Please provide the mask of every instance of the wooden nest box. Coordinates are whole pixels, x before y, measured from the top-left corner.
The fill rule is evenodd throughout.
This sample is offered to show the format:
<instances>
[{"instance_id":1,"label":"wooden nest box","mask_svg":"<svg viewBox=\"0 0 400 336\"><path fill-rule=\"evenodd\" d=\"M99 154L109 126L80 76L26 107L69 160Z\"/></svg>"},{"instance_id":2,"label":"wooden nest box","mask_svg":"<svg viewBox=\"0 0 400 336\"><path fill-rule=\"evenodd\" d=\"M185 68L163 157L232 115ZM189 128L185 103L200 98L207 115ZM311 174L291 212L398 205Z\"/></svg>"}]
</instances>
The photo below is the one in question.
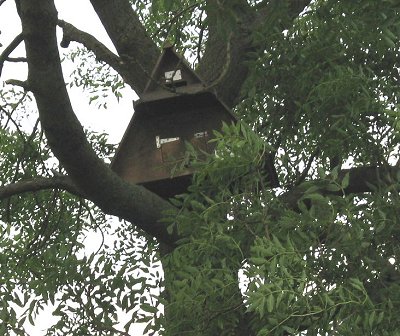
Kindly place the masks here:
<instances>
[{"instance_id":1,"label":"wooden nest box","mask_svg":"<svg viewBox=\"0 0 400 336\"><path fill-rule=\"evenodd\" d=\"M172 47L165 47L158 61L143 93L140 100L134 102L134 114L117 150L116 154L111 164L111 168L126 181L141 185L164 198L168 198L184 192L190 184L193 171L190 167L171 175L173 168L183 160L185 153L185 141L189 142L196 148L211 153L215 148L208 142L213 134L213 130L221 130L222 122L229 123L237 121L230 111L217 97L214 93L206 90L203 83L182 57L176 54Z\"/></svg>"}]
</instances>

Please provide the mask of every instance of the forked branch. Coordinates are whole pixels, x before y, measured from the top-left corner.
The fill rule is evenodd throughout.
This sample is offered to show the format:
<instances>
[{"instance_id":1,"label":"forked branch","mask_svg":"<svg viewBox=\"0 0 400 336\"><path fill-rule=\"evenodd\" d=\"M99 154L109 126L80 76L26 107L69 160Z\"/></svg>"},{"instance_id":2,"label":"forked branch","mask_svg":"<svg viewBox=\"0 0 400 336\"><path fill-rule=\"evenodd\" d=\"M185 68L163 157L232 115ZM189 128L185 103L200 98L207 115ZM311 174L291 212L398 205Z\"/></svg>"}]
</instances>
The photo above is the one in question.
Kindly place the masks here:
<instances>
[{"instance_id":1,"label":"forked branch","mask_svg":"<svg viewBox=\"0 0 400 336\"><path fill-rule=\"evenodd\" d=\"M12 52L16 49L23 40L23 38L22 33L21 33L17 35L13 40L4 50L0 56L0 78L1 76L2 71L4 64L4 62L7 61L7 60ZM1 2L0 4L1 6Z\"/></svg>"}]
</instances>

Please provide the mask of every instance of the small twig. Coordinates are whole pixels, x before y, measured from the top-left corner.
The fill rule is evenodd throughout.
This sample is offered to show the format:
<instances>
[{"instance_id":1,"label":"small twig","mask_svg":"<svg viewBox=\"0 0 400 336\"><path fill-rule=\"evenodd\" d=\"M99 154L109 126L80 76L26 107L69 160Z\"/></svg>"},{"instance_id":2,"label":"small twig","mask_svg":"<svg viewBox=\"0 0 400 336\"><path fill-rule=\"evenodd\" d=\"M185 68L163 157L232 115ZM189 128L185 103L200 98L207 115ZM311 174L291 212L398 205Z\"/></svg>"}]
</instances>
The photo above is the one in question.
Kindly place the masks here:
<instances>
[{"instance_id":1,"label":"small twig","mask_svg":"<svg viewBox=\"0 0 400 336\"><path fill-rule=\"evenodd\" d=\"M264 227L265 235L270 241L271 236L270 235L269 224L267 220L268 216L268 209L266 205L268 203L267 200L262 208L263 217L265 220L265 225ZM263 179L263 177L259 170L257 170L257 174L259 179L262 191L262 195L264 195L264 194L267 189Z\"/></svg>"},{"instance_id":2,"label":"small twig","mask_svg":"<svg viewBox=\"0 0 400 336\"><path fill-rule=\"evenodd\" d=\"M37 119L37 120L28 139L25 139L25 137L21 131L21 136L23 143L23 149L21 153L18 158L15 168L14 176L12 180L12 183L16 182L18 175L20 167L23 163L25 154L26 154L28 147L33 141L35 137L36 133L39 123L39 119Z\"/></svg>"},{"instance_id":3,"label":"small twig","mask_svg":"<svg viewBox=\"0 0 400 336\"><path fill-rule=\"evenodd\" d=\"M204 11L204 10L200 13L199 17L200 25L199 23L200 29L197 46L197 63L199 63L201 59L202 45L204 36L204 32L206 28L202 23L201 25L201 18L203 17Z\"/></svg>"},{"instance_id":4,"label":"small twig","mask_svg":"<svg viewBox=\"0 0 400 336\"><path fill-rule=\"evenodd\" d=\"M316 149L312 154L310 157L306 167L296 181L295 180L294 186L297 186L303 182L307 175L315 158L319 155L320 150L321 149L317 148Z\"/></svg>"},{"instance_id":5,"label":"small twig","mask_svg":"<svg viewBox=\"0 0 400 336\"><path fill-rule=\"evenodd\" d=\"M59 193L58 189L53 190L53 196L50 204L48 204L49 209L45 209L39 201L35 192L33 194L36 204L39 208L43 214L43 219L34 237L28 242L26 246L27 252L27 257L32 256L37 253L40 249L44 247L46 242L50 239L51 234L54 232L51 227L49 227L51 221L51 217L55 209Z\"/></svg>"},{"instance_id":6,"label":"small twig","mask_svg":"<svg viewBox=\"0 0 400 336\"><path fill-rule=\"evenodd\" d=\"M21 97L18 101L14 106L10 112L6 111L3 107L0 107L2 111L6 114L7 114L8 118L3 128L4 129L6 129L7 128L10 121L15 124L16 124L16 119L15 121L12 117L12 114L16 111L19 106L27 96L27 93L23 93ZM18 125L14 125L18 127L20 126Z\"/></svg>"},{"instance_id":7,"label":"small twig","mask_svg":"<svg viewBox=\"0 0 400 336\"><path fill-rule=\"evenodd\" d=\"M26 91L31 91L28 81L23 81L14 79L10 79L10 80L5 81L5 83L11 85L18 86L22 88Z\"/></svg>"},{"instance_id":8,"label":"small twig","mask_svg":"<svg viewBox=\"0 0 400 336\"><path fill-rule=\"evenodd\" d=\"M16 63L19 62L27 62L27 58L25 57L7 57L6 60L7 61Z\"/></svg>"},{"instance_id":9,"label":"small twig","mask_svg":"<svg viewBox=\"0 0 400 336\"><path fill-rule=\"evenodd\" d=\"M74 247L77 245L78 237L79 234L82 227L82 221L81 217L83 212L83 206L85 201L83 198L79 198L79 205L76 217L75 226L76 226L76 230L72 237L70 246L69 251L69 255L72 255Z\"/></svg>"},{"instance_id":10,"label":"small twig","mask_svg":"<svg viewBox=\"0 0 400 336\"><path fill-rule=\"evenodd\" d=\"M212 312L214 315L209 318L210 321L218 317L227 313L235 311L244 306L244 302L240 302L240 303L235 305L235 306L230 307L217 311Z\"/></svg>"},{"instance_id":11,"label":"small twig","mask_svg":"<svg viewBox=\"0 0 400 336\"><path fill-rule=\"evenodd\" d=\"M24 135L21 129L19 124L17 122L12 116L12 112L9 112L4 109L5 108L0 107L1 111L6 115L8 119L4 127L4 129L6 129L9 121L15 126L17 132L22 139L25 144L26 141Z\"/></svg>"},{"instance_id":12,"label":"small twig","mask_svg":"<svg viewBox=\"0 0 400 336\"><path fill-rule=\"evenodd\" d=\"M86 202L81 203L88 213L89 219L90 217L90 222L93 223L96 228L97 229L99 230L102 237L102 240L100 245L98 249L95 254L98 254L104 245L105 241L105 235L99 224L97 219L93 216L92 211Z\"/></svg>"}]
</instances>

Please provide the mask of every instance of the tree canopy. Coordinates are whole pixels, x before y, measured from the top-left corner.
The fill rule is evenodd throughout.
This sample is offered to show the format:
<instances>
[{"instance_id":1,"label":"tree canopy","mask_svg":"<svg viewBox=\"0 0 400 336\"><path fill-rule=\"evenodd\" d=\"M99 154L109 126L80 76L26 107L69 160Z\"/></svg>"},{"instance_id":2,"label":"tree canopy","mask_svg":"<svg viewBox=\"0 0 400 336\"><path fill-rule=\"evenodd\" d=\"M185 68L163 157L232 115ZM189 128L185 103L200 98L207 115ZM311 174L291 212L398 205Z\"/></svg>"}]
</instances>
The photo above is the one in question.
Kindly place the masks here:
<instances>
[{"instance_id":1,"label":"tree canopy","mask_svg":"<svg viewBox=\"0 0 400 336\"><path fill-rule=\"evenodd\" d=\"M14 0L23 30L11 41L1 41L0 77L7 81L0 90L0 333L7 335L27 335L26 327L49 304L56 318L46 335L133 335L132 325L144 322L147 335L400 335L400 278L399 267L400 207L399 186L400 76L399 69L400 3L396 0L113 0L89 0L116 49L116 54L91 35L58 18L54 0ZM70 84L90 94L89 101L106 109L107 97L100 99L104 91L119 98L124 84L141 96L164 43L170 43L191 62L197 74L235 114L239 122L214 133L215 153L200 157L188 147L187 158L197 170L187 193L166 201L143 187L125 182L109 168L115 149L105 136L82 128L73 110L67 90ZM2 77L1 71L14 62L27 63L26 82ZM95 233L108 237L95 252L85 250L85 238ZM66 86L61 67L66 60L74 62L73 80ZM271 185L271 177L266 172L266 157L272 158L280 186ZM12 52L23 44L27 55L14 58ZM25 123L26 116L37 121L32 126ZM62 29L62 39L57 40L56 29ZM120 219L111 221L109 214Z\"/></svg>"}]
</instances>

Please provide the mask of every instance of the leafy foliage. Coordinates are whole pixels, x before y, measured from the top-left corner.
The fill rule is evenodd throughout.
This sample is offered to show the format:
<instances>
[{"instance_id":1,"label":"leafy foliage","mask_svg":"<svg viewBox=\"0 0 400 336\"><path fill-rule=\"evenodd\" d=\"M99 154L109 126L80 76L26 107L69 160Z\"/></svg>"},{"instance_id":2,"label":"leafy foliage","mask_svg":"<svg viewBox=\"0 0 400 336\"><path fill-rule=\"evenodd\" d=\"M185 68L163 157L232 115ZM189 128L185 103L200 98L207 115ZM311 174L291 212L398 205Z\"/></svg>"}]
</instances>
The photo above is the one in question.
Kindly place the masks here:
<instances>
[{"instance_id":1,"label":"leafy foliage","mask_svg":"<svg viewBox=\"0 0 400 336\"><path fill-rule=\"evenodd\" d=\"M307 164L308 159L317 156L321 165L328 168L330 159L340 155L340 164L350 159L353 163L374 164L383 164L396 149L398 141L398 132L395 125L399 114L397 104L396 84L398 80L398 49L387 41L390 35L393 38L399 34L399 22L395 13L399 6L395 3L387 2L387 6L381 6L382 2L368 2L358 1L345 4L332 1L315 1L308 11L304 13L288 31L283 32L277 31L274 35L274 43L266 45L266 50L260 55L253 68L253 74L248 81L248 99L243 103L241 115L252 124L274 144L279 144L282 150L281 160L290 175L286 176L287 183L296 179L300 173L290 174L299 163ZM266 31L254 31L254 38L261 42ZM267 22L264 30L272 29Z\"/></svg>"},{"instance_id":2,"label":"leafy foliage","mask_svg":"<svg viewBox=\"0 0 400 336\"><path fill-rule=\"evenodd\" d=\"M48 335L59 335L67 333L72 335L101 334L112 331L117 321L117 306L131 315L128 319L129 324L145 318L143 311L132 312L132 307L148 303L141 295L149 290L149 282L157 289L157 270L147 275L157 260L150 251L155 247L149 242L145 242L129 223L122 223L116 228L112 227L110 220L91 203L59 190L53 190L15 196L0 201L0 295L1 299L0 330L3 335L26 335L25 328L28 323L34 324L37 316L50 305L58 322L48 330ZM1 97L6 104L1 108L0 153L1 186L18 181L24 181L41 176L52 176L63 172L47 145L38 123L34 121L31 133L26 133L33 118L29 96L13 89L4 89ZM114 151L114 146L109 144L106 135L87 131L87 137L100 157L107 160ZM114 235L119 239L106 243ZM93 252L93 239L97 246ZM146 259L141 257L146 254L150 256Z\"/></svg>"},{"instance_id":3,"label":"leafy foliage","mask_svg":"<svg viewBox=\"0 0 400 336\"><path fill-rule=\"evenodd\" d=\"M162 46L167 42L173 44L176 49L183 53L196 64L202 56L208 34L208 30L206 20L205 8L206 2L202 0L187 0L183 1L169 0L131 0L132 4L153 40L157 45Z\"/></svg>"},{"instance_id":4,"label":"leafy foliage","mask_svg":"<svg viewBox=\"0 0 400 336\"><path fill-rule=\"evenodd\" d=\"M88 51L84 48L77 48L66 53L64 61L70 60L78 65L71 73L70 77L69 88L76 87L88 92L89 96L89 104L95 103L97 107L107 109L107 104L110 92L118 101L122 96L121 90L126 86L121 77L107 64L98 61L93 53Z\"/></svg>"},{"instance_id":5,"label":"leafy foliage","mask_svg":"<svg viewBox=\"0 0 400 336\"><path fill-rule=\"evenodd\" d=\"M396 246L390 243L393 235L384 229L389 222L393 224L390 230L397 230L397 218L398 198L391 186L363 199L350 195L322 196L316 185L305 181L301 186L305 191L295 210L286 206L279 191L268 191L261 186L268 184L268 176L264 175L259 153L263 153L264 141L254 133L242 126L225 127L225 134L217 136L217 154L199 165L203 165L196 177L188 195L181 197L182 212L173 222L186 238L168 259L171 293L173 305L165 307L178 329L173 335L190 329L196 334L228 334L252 312L251 324L258 335L276 335L297 334L305 330L311 335L328 334L344 335L373 333L378 331L388 335L399 328L396 313L397 302L390 293L396 292L398 281L397 267L393 264L398 258ZM340 181L333 176L323 178L331 191L343 190L348 182L346 178ZM241 285L242 297L237 284L238 272Z\"/></svg>"}]
</instances>

